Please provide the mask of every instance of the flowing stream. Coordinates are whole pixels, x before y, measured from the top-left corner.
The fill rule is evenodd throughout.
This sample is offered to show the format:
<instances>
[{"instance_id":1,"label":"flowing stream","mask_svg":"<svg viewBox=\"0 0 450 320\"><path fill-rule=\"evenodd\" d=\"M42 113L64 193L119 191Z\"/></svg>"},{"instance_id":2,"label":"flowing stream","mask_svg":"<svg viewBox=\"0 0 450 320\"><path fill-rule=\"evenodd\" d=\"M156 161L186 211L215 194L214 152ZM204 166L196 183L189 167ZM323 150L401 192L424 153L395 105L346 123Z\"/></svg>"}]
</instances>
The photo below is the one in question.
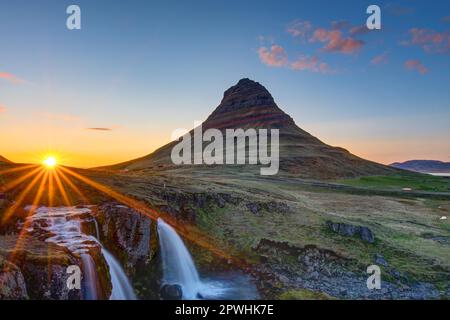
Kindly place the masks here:
<instances>
[{"instance_id":1,"label":"flowing stream","mask_svg":"<svg viewBox=\"0 0 450 320\"><path fill-rule=\"evenodd\" d=\"M99 240L99 231L97 221L90 216L91 210L88 208L64 207L39 207L33 215L27 218L27 232L37 232L42 231L51 235L44 241L54 243L54 244L65 247L74 254L80 255L83 266L83 295L86 300L95 300L99 298L98 289L99 283L95 261L89 253L89 249L95 247L99 246L109 268L112 286L111 300L135 300L136 298L132 287L124 271L118 262L101 244ZM90 235L86 235L82 230L82 223L92 222L92 218L95 224L97 238Z\"/></svg>"}]
</instances>

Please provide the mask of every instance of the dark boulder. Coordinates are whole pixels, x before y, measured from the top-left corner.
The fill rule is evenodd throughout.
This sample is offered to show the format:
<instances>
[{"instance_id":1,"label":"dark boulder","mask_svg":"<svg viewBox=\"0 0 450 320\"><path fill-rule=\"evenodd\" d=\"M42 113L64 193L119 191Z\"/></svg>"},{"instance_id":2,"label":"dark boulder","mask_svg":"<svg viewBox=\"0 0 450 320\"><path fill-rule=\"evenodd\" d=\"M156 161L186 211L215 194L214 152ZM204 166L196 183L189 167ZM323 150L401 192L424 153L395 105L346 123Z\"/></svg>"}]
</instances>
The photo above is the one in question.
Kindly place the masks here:
<instances>
[{"instance_id":1,"label":"dark boulder","mask_svg":"<svg viewBox=\"0 0 450 320\"><path fill-rule=\"evenodd\" d=\"M388 266L388 263L387 262L381 254L376 253L374 256L374 260L375 264L380 265L386 267Z\"/></svg>"},{"instance_id":2,"label":"dark boulder","mask_svg":"<svg viewBox=\"0 0 450 320\"><path fill-rule=\"evenodd\" d=\"M363 241L370 243L374 243L375 241L375 239L373 233L369 228L365 227L360 227L360 236Z\"/></svg>"},{"instance_id":3,"label":"dark boulder","mask_svg":"<svg viewBox=\"0 0 450 320\"><path fill-rule=\"evenodd\" d=\"M161 287L160 293L161 299L166 300L181 300L182 298L182 288L180 285L176 284L166 284Z\"/></svg>"},{"instance_id":4,"label":"dark boulder","mask_svg":"<svg viewBox=\"0 0 450 320\"><path fill-rule=\"evenodd\" d=\"M367 227L361 226L357 226L350 224L340 223L329 221L326 222L328 228L332 231L341 235L350 237L359 236L364 242L371 243L375 243L375 237L372 231Z\"/></svg>"}]
</instances>

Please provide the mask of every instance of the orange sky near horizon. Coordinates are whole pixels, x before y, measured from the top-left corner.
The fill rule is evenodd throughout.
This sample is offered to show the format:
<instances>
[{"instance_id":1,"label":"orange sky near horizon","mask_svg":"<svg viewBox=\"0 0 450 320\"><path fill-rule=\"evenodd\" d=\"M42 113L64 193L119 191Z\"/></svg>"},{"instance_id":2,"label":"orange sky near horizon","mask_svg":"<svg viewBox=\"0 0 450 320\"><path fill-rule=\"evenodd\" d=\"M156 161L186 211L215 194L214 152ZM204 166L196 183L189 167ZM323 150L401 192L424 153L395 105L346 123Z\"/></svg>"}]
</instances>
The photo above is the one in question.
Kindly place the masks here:
<instances>
[{"instance_id":1,"label":"orange sky near horizon","mask_svg":"<svg viewBox=\"0 0 450 320\"><path fill-rule=\"evenodd\" d=\"M44 158L50 154L57 156L60 163L69 166L85 168L114 164L134 159L151 153L171 140L171 130L153 130L120 128L109 131L90 130L78 124L74 126L46 125L34 126L28 124L0 128L0 155L14 162L21 163L41 163ZM361 137L357 134L351 137L334 134L329 125L312 124L307 126L309 132L328 144L345 148L354 154L363 158L385 164L415 159L423 159L449 161L450 148L445 138L440 139L416 138L406 139L401 137L386 139Z\"/></svg>"}]
</instances>

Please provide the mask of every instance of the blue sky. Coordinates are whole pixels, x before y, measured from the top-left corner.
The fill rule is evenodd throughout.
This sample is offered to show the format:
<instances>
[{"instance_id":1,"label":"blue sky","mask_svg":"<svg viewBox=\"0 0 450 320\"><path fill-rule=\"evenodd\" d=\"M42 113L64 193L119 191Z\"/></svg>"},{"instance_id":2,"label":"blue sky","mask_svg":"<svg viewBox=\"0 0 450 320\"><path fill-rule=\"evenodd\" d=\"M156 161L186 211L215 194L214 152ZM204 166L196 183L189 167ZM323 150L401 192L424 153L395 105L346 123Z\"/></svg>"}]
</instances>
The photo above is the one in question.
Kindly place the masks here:
<instances>
[{"instance_id":1,"label":"blue sky","mask_svg":"<svg viewBox=\"0 0 450 320\"><path fill-rule=\"evenodd\" d=\"M329 144L342 146L361 156L385 163L418 158L450 161L450 113L450 3L446 1L280 1L126 1L1 1L0 6L0 34L2 41L0 63L0 154L16 161L25 161L49 149L66 155L68 164L84 166L112 163L147 154L169 140L174 129L192 127L195 120L204 120L220 102L224 91L243 77L254 79L267 87L280 107L294 118L298 125ZM352 28L364 25L367 18L366 7L376 3L382 8L382 30L352 34ZM82 30L70 31L66 28L66 7L71 4L80 5L82 14ZM109 131L87 130L94 127L109 128ZM282 56L270 55L275 47Z\"/></svg>"}]
</instances>

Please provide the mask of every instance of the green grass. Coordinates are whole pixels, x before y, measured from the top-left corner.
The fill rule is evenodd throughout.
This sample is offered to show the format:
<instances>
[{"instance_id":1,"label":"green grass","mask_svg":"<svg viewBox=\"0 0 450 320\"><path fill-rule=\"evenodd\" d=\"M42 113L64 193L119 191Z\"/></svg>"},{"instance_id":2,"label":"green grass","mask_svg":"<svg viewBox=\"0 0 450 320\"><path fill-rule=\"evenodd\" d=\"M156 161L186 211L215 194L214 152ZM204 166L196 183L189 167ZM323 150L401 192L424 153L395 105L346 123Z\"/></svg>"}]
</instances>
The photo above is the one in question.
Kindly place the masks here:
<instances>
[{"instance_id":1,"label":"green grass","mask_svg":"<svg viewBox=\"0 0 450 320\"><path fill-rule=\"evenodd\" d=\"M433 192L450 192L450 179L446 177L439 177L428 175L395 175L391 176L376 176L362 177L354 179L348 179L340 180L337 182L347 185L357 187L362 187L374 189L389 189L400 190L404 188L410 188L413 190Z\"/></svg>"},{"instance_id":2,"label":"green grass","mask_svg":"<svg viewBox=\"0 0 450 320\"><path fill-rule=\"evenodd\" d=\"M306 289L300 289L298 290L289 290L281 294L279 297L280 300L334 300L337 299L325 293L317 292Z\"/></svg>"}]
</instances>

